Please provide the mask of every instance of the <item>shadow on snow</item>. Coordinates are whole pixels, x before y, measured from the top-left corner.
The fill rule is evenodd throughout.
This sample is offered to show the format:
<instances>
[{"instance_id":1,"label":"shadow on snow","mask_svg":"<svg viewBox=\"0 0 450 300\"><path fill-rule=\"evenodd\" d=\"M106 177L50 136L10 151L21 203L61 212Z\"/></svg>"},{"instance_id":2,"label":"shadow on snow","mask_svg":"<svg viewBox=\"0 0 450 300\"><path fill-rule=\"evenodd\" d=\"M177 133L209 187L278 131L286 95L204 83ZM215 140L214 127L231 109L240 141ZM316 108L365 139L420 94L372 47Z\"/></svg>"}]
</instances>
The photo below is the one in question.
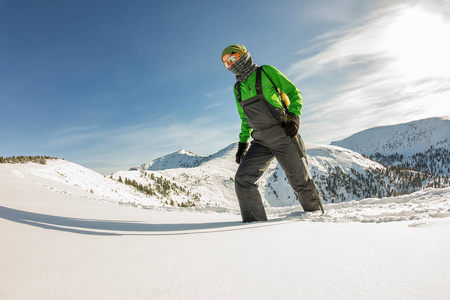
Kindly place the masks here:
<instances>
[{"instance_id":1,"label":"shadow on snow","mask_svg":"<svg viewBox=\"0 0 450 300\"><path fill-rule=\"evenodd\" d=\"M24 211L0 206L0 218L19 223L47 229L80 234L108 236L139 235L152 235L156 236L161 235L177 235L198 234L244 230L268 226L279 225L284 224L277 221L282 221L282 219L276 219L275 222L260 222L243 224L241 221L229 222L191 223L167 224L159 224L143 223L130 221L104 220L86 219L56 216Z\"/></svg>"}]
</instances>

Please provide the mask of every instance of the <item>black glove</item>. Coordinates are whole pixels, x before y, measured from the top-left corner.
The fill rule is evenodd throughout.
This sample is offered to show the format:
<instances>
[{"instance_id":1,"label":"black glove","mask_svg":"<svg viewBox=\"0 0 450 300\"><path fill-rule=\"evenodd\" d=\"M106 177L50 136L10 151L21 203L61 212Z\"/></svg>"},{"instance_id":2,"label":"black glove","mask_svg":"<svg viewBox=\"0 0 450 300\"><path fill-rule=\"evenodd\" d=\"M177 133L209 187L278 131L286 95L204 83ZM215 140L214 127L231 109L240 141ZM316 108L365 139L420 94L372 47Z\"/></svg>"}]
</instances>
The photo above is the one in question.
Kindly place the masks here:
<instances>
[{"instance_id":1,"label":"black glove","mask_svg":"<svg viewBox=\"0 0 450 300\"><path fill-rule=\"evenodd\" d=\"M296 136L298 134L299 126L299 116L298 116L295 114L290 112L285 116L287 117L287 121L284 121L281 126L284 128L286 135L292 138Z\"/></svg>"},{"instance_id":2,"label":"black glove","mask_svg":"<svg viewBox=\"0 0 450 300\"><path fill-rule=\"evenodd\" d=\"M239 164L242 160L245 154L248 147L248 143L245 143L239 142L238 150L236 154L236 163Z\"/></svg>"}]
</instances>

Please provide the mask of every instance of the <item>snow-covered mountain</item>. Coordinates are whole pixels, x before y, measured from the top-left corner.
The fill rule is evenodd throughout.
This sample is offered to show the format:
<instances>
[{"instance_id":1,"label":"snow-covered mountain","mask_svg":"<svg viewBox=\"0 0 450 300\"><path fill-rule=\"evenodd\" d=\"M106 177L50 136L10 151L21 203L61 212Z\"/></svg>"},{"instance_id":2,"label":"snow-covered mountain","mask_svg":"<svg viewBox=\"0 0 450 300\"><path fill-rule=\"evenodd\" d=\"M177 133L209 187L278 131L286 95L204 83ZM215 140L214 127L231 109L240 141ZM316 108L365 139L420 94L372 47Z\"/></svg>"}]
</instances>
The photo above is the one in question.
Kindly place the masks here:
<instances>
[{"instance_id":1,"label":"snow-covered mountain","mask_svg":"<svg viewBox=\"0 0 450 300\"><path fill-rule=\"evenodd\" d=\"M366 155L375 160L391 166L411 167L422 171L426 171L440 175L450 175L450 118L430 118L402 124L372 128L355 134L343 140L332 142L331 145L343 147Z\"/></svg>"},{"instance_id":2,"label":"snow-covered mountain","mask_svg":"<svg viewBox=\"0 0 450 300\"><path fill-rule=\"evenodd\" d=\"M183 206L212 207L217 209L224 208L236 207L236 199L234 189L234 175L238 166L234 161L236 144L234 143L212 155L205 157L200 157L188 151L183 150L164 156L146 164L141 165L141 167L134 167L127 171L120 171L113 174L112 178L127 183L136 187L150 197L159 201L162 205ZM152 169L154 165L156 170Z\"/></svg>"},{"instance_id":3,"label":"snow-covered mountain","mask_svg":"<svg viewBox=\"0 0 450 300\"><path fill-rule=\"evenodd\" d=\"M160 201L162 205L198 207L206 207L218 209L236 209L236 198L234 188L234 175L238 167L234 160L237 144L233 144L210 156L201 158L187 151L182 151L157 159L142 167L114 173L112 177L135 187L152 198ZM412 174L408 171L389 170L382 165L356 152L336 146L316 145L307 145L308 160L310 164L311 172L314 178L325 203L331 203L354 200L358 200L369 197L381 197L399 194L411 193L421 188L432 180L428 175L417 173ZM272 207L278 207L298 205L298 199L296 194L289 185L283 170L274 159L258 183L260 191L267 206ZM159 163L157 170L148 170L153 166ZM192 164L192 158L200 158Z\"/></svg>"},{"instance_id":4,"label":"snow-covered mountain","mask_svg":"<svg viewBox=\"0 0 450 300\"><path fill-rule=\"evenodd\" d=\"M11 165L15 175L61 194L70 194L77 197L100 200L141 207L194 207L201 210L226 211L239 212L235 193L234 176L238 166L235 161L236 144L232 144L210 156L201 158L187 151L182 151L162 157L147 165L148 167L116 172L112 176L107 177L76 164L62 160L49 160L46 165L32 163ZM398 169L390 169L356 152L341 147L309 144L307 148L308 161L312 174L325 203L335 203L368 198L392 196L414 192L425 186L435 186L434 179L431 175L418 172ZM259 188L266 206L274 208L299 205L297 196L290 186L282 169L274 158L267 171L258 182ZM441 184L448 184L448 180ZM158 170L147 170L153 168Z\"/></svg>"},{"instance_id":5,"label":"snow-covered mountain","mask_svg":"<svg viewBox=\"0 0 450 300\"><path fill-rule=\"evenodd\" d=\"M430 147L437 148L444 148L450 151L450 119L446 118L430 118L402 124L378 127L362 131L342 140L332 142L331 145L343 147L369 156L378 153L385 155L389 155L397 153L409 156L419 152L426 152Z\"/></svg>"},{"instance_id":6,"label":"snow-covered mountain","mask_svg":"<svg viewBox=\"0 0 450 300\"><path fill-rule=\"evenodd\" d=\"M139 166L136 166L129 169L131 171L141 170L156 171L169 169L184 168L191 168L196 167L208 161L216 158L233 149L237 147L237 143L234 143L214 154L205 157L199 156L189 151L182 149L176 152L157 158L150 162L145 163Z\"/></svg>"},{"instance_id":7,"label":"snow-covered mountain","mask_svg":"<svg viewBox=\"0 0 450 300\"><path fill-rule=\"evenodd\" d=\"M208 157L201 157L189 151L183 150L179 150L179 151L163 156L152 161L141 165L137 167L130 168L130 170L141 170L139 169L153 171L169 169L178 168L182 168L195 167L206 160Z\"/></svg>"}]
</instances>

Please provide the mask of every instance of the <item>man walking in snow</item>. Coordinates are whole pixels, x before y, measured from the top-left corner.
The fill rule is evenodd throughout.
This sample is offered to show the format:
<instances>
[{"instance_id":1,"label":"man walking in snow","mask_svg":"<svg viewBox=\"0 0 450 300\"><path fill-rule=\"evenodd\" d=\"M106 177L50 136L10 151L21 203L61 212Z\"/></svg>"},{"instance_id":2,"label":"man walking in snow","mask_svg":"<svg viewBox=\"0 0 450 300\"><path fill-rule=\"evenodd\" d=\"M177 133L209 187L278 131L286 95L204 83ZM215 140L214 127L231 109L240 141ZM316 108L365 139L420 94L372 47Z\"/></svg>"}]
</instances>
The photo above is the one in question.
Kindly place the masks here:
<instances>
[{"instance_id":1,"label":"man walking in snow","mask_svg":"<svg viewBox=\"0 0 450 300\"><path fill-rule=\"evenodd\" d=\"M267 221L267 217L256 182L268 168L274 156L285 172L291 186L298 194L300 203L305 211L323 210L319 194L308 169L306 161L306 152L303 141L298 133L299 127L299 117L301 113L302 104L301 93L292 82L273 66L267 65L259 67L253 63L250 53L244 46L235 44L224 49L221 58L225 67L236 75L236 84L233 89L239 114L242 121L236 160L239 166L235 176L235 188L241 211L243 222ZM248 141L251 133L253 140L249 149Z\"/></svg>"}]
</instances>

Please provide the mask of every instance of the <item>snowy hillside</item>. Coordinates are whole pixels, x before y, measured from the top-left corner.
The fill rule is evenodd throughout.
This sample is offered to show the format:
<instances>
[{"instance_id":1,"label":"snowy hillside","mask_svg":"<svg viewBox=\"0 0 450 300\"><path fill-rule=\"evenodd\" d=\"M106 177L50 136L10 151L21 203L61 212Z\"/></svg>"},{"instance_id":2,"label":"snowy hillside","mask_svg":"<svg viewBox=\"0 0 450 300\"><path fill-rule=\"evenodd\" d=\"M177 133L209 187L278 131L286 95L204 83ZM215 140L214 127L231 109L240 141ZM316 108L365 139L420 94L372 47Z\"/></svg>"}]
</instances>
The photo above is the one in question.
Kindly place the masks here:
<instances>
[{"instance_id":1,"label":"snowy hillside","mask_svg":"<svg viewBox=\"0 0 450 300\"><path fill-rule=\"evenodd\" d=\"M369 156L378 153L385 155L389 155L397 153L409 156L419 152L426 152L430 147L437 148L444 148L450 151L450 119L446 118L431 118L402 124L372 128L355 134L343 140L332 142L331 145L343 147Z\"/></svg>"},{"instance_id":2,"label":"snowy hillside","mask_svg":"<svg viewBox=\"0 0 450 300\"><path fill-rule=\"evenodd\" d=\"M237 202L234 190L234 175L237 169L237 165L234 161L236 148L236 144L232 144L213 155L206 158L201 158L194 163L192 167L188 167L192 157L200 158L194 154L185 155L171 154L152 161L155 162L161 162L160 166L165 166L156 171L152 171L132 168L130 171L120 171L113 174L111 178L125 182L138 188L152 198L164 205L192 207L209 207L215 209L225 208L228 209L236 209ZM168 168L168 166L177 166L174 168ZM182 153L191 153L183 150ZM175 161L170 160L175 157Z\"/></svg>"},{"instance_id":3,"label":"snowy hillside","mask_svg":"<svg viewBox=\"0 0 450 300\"><path fill-rule=\"evenodd\" d=\"M130 171L142 170L155 171L170 169L183 168L191 168L196 167L212 159L222 156L224 153L236 148L238 143L234 143L210 156L204 157L199 156L189 151L183 149L173 153L157 158L150 162L141 165L137 167L130 168Z\"/></svg>"},{"instance_id":4,"label":"snowy hillside","mask_svg":"<svg viewBox=\"0 0 450 300\"><path fill-rule=\"evenodd\" d=\"M164 207L168 208L181 207L190 207L196 210L239 212L235 193L234 176L238 166L235 161L236 144L232 144L216 153L196 162L193 167L188 167L192 158L199 157L189 152L180 152L176 155L169 155L155 161L160 163L161 170L151 171L141 169L116 172L109 178L76 164L62 160L49 160L46 165L32 163L26 164L0 164L9 167L16 176L62 194L68 193L76 197L106 201L147 208ZM322 145L307 145L308 160L312 175L320 191L324 203L336 203L367 198L393 196L411 193L425 186L433 186L433 178L426 174L404 170L391 170L353 151L339 147ZM258 183L266 207L299 206L297 195L290 186L282 170L275 159ZM174 165L177 168L167 168Z\"/></svg>"},{"instance_id":5,"label":"snowy hillside","mask_svg":"<svg viewBox=\"0 0 450 300\"><path fill-rule=\"evenodd\" d=\"M201 161L198 166L186 167L190 157L198 157L194 155L185 156L181 161L179 155L174 156L169 155L156 160L166 166L176 166L176 168L166 168L156 171L150 171L141 169L117 172L112 175L114 179L136 187L155 201L159 201L160 205L205 208L217 210L223 209L236 211L237 205L234 187L234 175L238 166L234 161L237 144L231 145ZM371 160L353 151L338 147L322 145L307 145L307 152L312 174L321 193L324 203L333 203L354 200L358 200L370 197L382 197L409 193L419 190L432 180L425 174L388 170L382 165ZM298 205L297 195L289 185L284 172L274 159L258 184L266 206L273 207L294 206ZM174 162L170 161L171 156L176 158Z\"/></svg>"},{"instance_id":6,"label":"snowy hillside","mask_svg":"<svg viewBox=\"0 0 450 300\"><path fill-rule=\"evenodd\" d=\"M65 160L48 160L46 164L29 163L25 164L0 164L3 171L10 171L11 175L16 176L24 180L24 182L29 182L63 195L70 195L77 198L116 202L119 203L129 203L134 205L161 206L160 201L147 197L134 188L118 182L87 168L78 165Z\"/></svg>"},{"instance_id":7,"label":"snowy hillside","mask_svg":"<svg viewBox=\"0 0 450 300\"><path fill-rule=\"evenodd\" d=\"M411 168L436 175L436 177L446 176L450 175L450 119L446 118L432 118L396 125L373 128L357 133L343 140L331 143L366 155L375 160L389 166L398 166L404 168ZM441 181L438 177L436 180Z\"/></svg>"},{"instance_id":8,"label":"snowy hillside","mask_svg":"<svg viewBox=\"0 0 450 300\"><path fill-rule=\"evenodd\" d=\"M334 203L376 197L382 197L412 193L433 182L434 177L428 174L398 169L389 169L378 163L358 153L341 147L309 144L307 148L307 152L310 170L321 195L324 203ZM297 205L297 197L290 187L283 171L275 160L262 178L260 185L266 200L272 206Z\"/></svg>"},{"instance_id":9,"label":"snowy hillside","mask_svg":"<svg viewBox=\"0 0 450 300\"><path fill-rule=\"evenodd\" d=\"M129 170L140 170L138 169L146 170L150 170L154 171L161 170L177 168L181 168L196 167L208 158L198 156L191 152L184 150L179 150L179 151L172 153L156 159L150 162L145 163L138 167L133 167Z\"/></svg>"}]
</instances>

